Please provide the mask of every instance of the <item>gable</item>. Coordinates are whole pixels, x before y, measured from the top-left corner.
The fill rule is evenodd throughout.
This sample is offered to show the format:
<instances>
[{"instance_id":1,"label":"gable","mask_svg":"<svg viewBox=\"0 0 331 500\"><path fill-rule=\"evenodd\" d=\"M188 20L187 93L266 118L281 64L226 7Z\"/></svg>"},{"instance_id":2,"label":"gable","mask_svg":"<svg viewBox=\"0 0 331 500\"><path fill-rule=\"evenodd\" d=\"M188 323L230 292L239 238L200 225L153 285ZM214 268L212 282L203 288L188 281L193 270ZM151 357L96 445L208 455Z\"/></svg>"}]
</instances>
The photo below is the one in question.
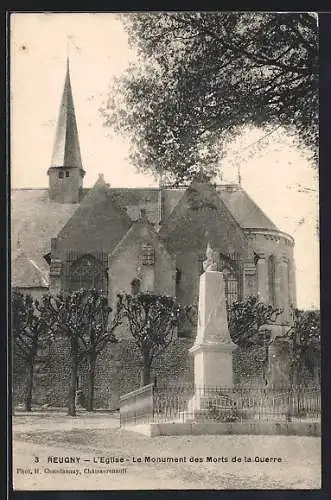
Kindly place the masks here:
<instances>
[{"instance_id":1,"label":"gable","mask_svg":"<svg viewBox=\"0 0 331 500\"><path fill-rule=\"evenodd\" d=\"M114 203L110 190L106 184L98 181L83 199L80 205L72 216L59 233L54 248L54 255L58 258L63 257L63 254L69 250L75 251L81 253L105 252L110 253L132 224L128 214Z\"/></svg>"},{"instance_id":2,"label":"gable","mask_svg":"<svg viewBox=\"0 0 331 500\"><path fill-rule=\"evenodd\" d=\"M247 257L248 251L247 240L244 232L239 225L220 198L214 186L207 184L193 183L187 189L179 201L167 220L161 227L159 234L165 241L169 249L175 253L180 253L191 252L196 253L205 252L208 240L214 248L225 255L232 255L235 253L239 255L243 258Z\"/></svg>"},{"instance_id":3,"label":"gable","mask_svg":"<svg viewBox=\"0 0 331 500\"><path fill-rule=\"evenodd\" d=\"M113 304L118 292L122 292L131 293L131 285L134 279L138 278L141 282L142 290L163 294L173 295L175 292L175 256L169 253L162 240L161 240L151 224L146 221L141 220L133 223L130 229L118 244L108 258L109 278L109 291Z\"/></svg>"},{"instance_id":4,"label":"gable","mask_svg":"<svg viewBox=\"0 0 331 500\"><path fill-rule=\"evenodd\" d=\"M163 254L168 254L170 259L174 259L174 256L169 253L164 243L153 228L148 222L136 221L132 225L128 231L117 245L109 257L109 262L120 256L122 252L131 247L135 246L141 246L146 243L151 243L157 250L159 252Z\"/></svg>"}]
</instances>

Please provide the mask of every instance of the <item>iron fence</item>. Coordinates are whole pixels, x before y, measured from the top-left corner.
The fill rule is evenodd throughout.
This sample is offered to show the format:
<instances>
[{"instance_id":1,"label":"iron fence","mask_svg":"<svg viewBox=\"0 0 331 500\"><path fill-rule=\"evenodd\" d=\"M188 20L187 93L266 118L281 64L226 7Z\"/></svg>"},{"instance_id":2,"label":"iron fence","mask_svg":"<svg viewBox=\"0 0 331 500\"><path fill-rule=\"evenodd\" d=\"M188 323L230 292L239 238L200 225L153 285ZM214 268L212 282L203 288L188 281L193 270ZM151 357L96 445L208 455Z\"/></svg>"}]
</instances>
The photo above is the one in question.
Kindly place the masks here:
<instances>
[{"instance_id":1,"label":"iron fence","mask_svg":"<svg viewBox=\"0 0 331 500\"><path fill-rule=\"evenodd\" d=\"M227 422L246 422L253 421L278 422L301 421L318 422L321 414L321 396L319 387L303 387L299 386L281 389L255 387L235 388L178 386L157 387L150 385L121 397L121 424L129 423L168 422L192 422L196 421Z\"/></svg>"},{"instance_id":2,"label":"iron fence","mask_svg":"<svg viewBox=\"0 0 331 500\"><path fill-rule=\"evenodd\" d=\"M194 395L194 387L189 385L185 386L172 386L160 387L158 386L153 388L153 422L159 422L184 421L190 401Z\"/></svg>"},{"instance_id":3,"label":"iron fence","mask_svg":"<svg viewBox=\"0 0 331 500\"><path fill-rule=\"evenodd\" d=\"M153 383L145 386L120 397L120 425L124 426L128 424L132 424L147 423L153 421Z\"/></svg>"},{"instance_id":4,"label":"iron fence","mask_svg":"<svg viewBox=\"0 0 331 500\"><path fill-rule=\"evenodd\" d=\"M320 388L295 387L282 389L258 388L227 388L195 387L193 396L181 417L186 420L199 421L233 422L252 421L263 421L274 422L304 420L317 421L320 417Z\"/></svg>"}]
</instances>

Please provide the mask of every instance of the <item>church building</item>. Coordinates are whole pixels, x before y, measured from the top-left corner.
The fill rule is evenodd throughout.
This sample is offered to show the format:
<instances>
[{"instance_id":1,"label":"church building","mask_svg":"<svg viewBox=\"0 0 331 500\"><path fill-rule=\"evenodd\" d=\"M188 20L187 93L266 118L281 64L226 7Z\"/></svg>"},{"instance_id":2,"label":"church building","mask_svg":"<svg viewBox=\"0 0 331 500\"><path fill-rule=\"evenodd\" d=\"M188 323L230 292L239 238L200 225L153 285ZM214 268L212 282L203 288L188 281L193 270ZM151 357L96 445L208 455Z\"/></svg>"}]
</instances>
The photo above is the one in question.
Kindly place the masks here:
<instances>
[{"instance_id":1,"label":"church building","mask_svg":"<svg viewBox=\"0 0 331 500\"><path fill-rule=\"evenodd\" d=\"M158 188L112 188L101 173L92 188L84 188L84 169L82 160L68 62L51 163L44 168L48 178L48 189L13 189L11 205L12 287L39 297L48 292L71 291L86 287L94 287L108 294L112 306L119 292L131 293L133 289L175 296L180 303L186 305L197 302L199 279L208 242L217 251L226 286L227 303L252 295L259 295L262 300L282 309L283 313L279 319L279 332L290 322L290 308L296 304L295 273L293 254L294 241L291 236L279 230L250 197L240 185L220 185L194 181L188 186L175 188L160 184ZM184 327L178 331L178 338L193 339L195 333Z\"/></svg>"}]
</instances>

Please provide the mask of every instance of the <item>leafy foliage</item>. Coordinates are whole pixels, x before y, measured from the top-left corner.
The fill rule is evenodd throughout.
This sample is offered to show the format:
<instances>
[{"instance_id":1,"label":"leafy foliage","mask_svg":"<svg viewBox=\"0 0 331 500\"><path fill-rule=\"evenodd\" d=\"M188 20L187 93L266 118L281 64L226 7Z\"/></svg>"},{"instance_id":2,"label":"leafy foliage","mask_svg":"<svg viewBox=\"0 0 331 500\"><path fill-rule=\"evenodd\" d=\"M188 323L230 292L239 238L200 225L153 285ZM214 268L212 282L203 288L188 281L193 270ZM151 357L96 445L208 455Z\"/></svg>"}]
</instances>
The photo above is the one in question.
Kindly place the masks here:
<instances>
[{"instance_id":1,"label":"leafy foliage","mask_svg":"<svg viewBox=\"0 0 331 500\"><path fill-rule=\"evenodd\" d=\"M117 79L109 94L108 104L102 110L106 126L114 126L116 130L130 137L132 145L132 161L141 169L168 175L169 180L180 182L191 180L198 172L210 177L214 175L222 155L222 145L229 137L238 134L242 125L268 126L272 128L282 127L297 134L298 139L312 149L316 159L318 147L318 39L317 19L312 13L221 12L165 12L159 13L131 13L121 16L131 44L137 48L140 61Z\"/></svg>"},{"instance_id":2,"label":"leafy foliage","mask_svg":"<svg viewBox=\"0 0 331 500\"><path fill-rule=\"evenodd\" d=\"M274 324L278 317L282 313L281 309L272 306L264 303L256 296L251 296L243 300L234 302L228 309L228 320L229 330L232 340L241 347L247 347L255 345L260 346L264 345L270 341L270 332L266 325Z\"/></svg>"},{"instance_id":3,"label":"leafy foliage","mask_svg":"<svg viewBox=\"0 0 331 500\"><path fill-rule=\"evenodd\" d=\"M264 348L264 358L262 362L262 368L264 383L268 384L268 377L269 347L272 340L271 329L268 328L268 325L274 324L278 317L282 312L280 308L275 308L271 305L266 304L260 300L258 296L250 296L241 301L234 302L228 309L228 320L229 332L232 339L238 346L247 348L259 346Z\"/></svg>"},{"instance_id":4,"label":"leafy foliage","mask_svg":"<svg viewBox=\"0 0 331 500\"><path fill-rule=\"evenodd\" d=\"M306 367L313 375L314 367L320 354L320 313L316 310L306 311L297 309L293 309L293 325L286 335L290 341L291 345L291 361L292 377L300 377Z\"/></svg>"},{"instance_id":5,"label":"leafy foliage","mask_svg":"<svg viewBox=\"0 0 331 500\"><path fill-rule=\"evenodd\" d=\"M121 312L121 317L127 319L131 335L134 339L141 355L144 370L142 384L145 385L150 382L150 368L154 359L162 353L172 342L175 330L178 324L180 313L180 308L173 297L146 293L140 293L136 295L122 294L118 294L118 307Z\"/></svg>"}]
</instances>

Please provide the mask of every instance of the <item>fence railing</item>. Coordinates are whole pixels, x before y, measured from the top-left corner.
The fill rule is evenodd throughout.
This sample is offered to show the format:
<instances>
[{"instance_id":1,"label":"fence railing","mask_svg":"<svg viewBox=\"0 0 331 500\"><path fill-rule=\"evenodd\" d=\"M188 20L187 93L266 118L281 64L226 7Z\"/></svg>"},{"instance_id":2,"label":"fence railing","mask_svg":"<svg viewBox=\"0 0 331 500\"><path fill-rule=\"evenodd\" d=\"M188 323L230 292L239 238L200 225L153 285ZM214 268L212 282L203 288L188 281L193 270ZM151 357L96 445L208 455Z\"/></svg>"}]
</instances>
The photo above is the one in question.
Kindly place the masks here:
<instances>
[{"instance_id":1,"label":"fence railing","mask_svg":"<svg viewBox=\"0 0 331 500\"><path fill-rule=\"evenodd\" d=\"M145 386L120 397L120 425L146 423L153 420L153 383Z\"/></svg>"},{"instance_id":2,"label":"fence railing","mask_svg":"<svg viewBox=\"0 0 331 500\"><path fill-rule=\"evenodd\" d=\"M151 384L126 395L121 398L121 424L130 423L203 421L226 422L261 421L273 422L296 421L319 421L321 412L321 396L319 387L303 387L299 386L281 389L258 388L231 388L180 386L155 387Z\"/></svg>"}]
</instances>

